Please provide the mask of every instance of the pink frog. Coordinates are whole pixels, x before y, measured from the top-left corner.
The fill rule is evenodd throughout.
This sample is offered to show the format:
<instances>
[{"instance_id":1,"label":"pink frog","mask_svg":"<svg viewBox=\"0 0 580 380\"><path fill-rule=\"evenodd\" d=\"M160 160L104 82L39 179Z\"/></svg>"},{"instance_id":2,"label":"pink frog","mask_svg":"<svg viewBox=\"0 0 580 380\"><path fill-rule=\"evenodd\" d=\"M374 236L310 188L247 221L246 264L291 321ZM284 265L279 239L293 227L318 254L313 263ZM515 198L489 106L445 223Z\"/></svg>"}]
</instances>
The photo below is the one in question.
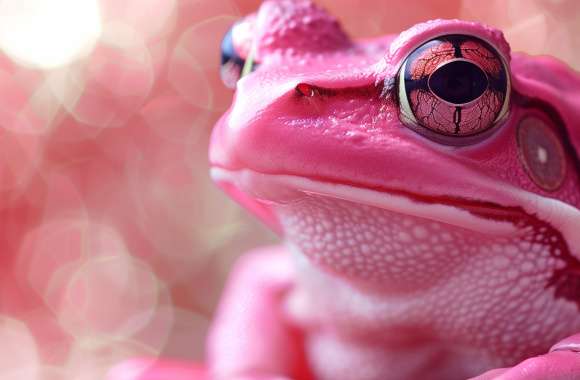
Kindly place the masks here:
<instances>
[{"instance_id":1,"label":"pink frog","mask_svg":"<svg viewBox=\"0 0 580 380\"><path fill-rule=\"evenodd\" d=\"M397 380L419 379L448 380L472 378L486 380L580 379L580 321L580 75L554 59L513 53L500 31L477 23L457 20L436 20L418 24L398 35L363 41L351 41L334 18L308 0L265 1L258 11L235 24L222 43L222 72L225 83L236 86L234 103L215 128L210 151L213 179L232 197L282 236L285 244L253 251L241 257L230 279L209 336L206 366L149 360L130 361L112 370L110 380L194 379Z\"/></svg>"}]
</instances>

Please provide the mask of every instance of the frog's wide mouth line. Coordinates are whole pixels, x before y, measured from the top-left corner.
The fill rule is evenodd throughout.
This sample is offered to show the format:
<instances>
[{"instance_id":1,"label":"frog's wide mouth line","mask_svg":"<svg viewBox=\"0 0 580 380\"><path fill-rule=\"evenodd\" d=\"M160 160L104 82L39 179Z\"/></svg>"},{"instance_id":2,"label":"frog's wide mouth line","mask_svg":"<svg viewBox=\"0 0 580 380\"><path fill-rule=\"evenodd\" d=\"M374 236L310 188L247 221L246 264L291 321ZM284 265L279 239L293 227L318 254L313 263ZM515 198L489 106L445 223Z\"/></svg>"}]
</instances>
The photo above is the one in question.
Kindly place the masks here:
<instances>
[{"instance_id":1,"label":"frog's wide mouth line","mask_svg":"<svg viewBox=\"0 0 580 380\"><path fill-rule=\"evenodd\" d=\"M217 182L224 182L232 184L237 188L257 199L269 202L289 203L297 201L308 194L316 194L382 208L391 211L437 221L480 232L497 235L510 235L516 232L514 221L528 215L520 208L514 207L504 207L488 202L479 202L446 196L426 196L398 190L386 190L382 191L288 175L264 174L248 170L231 171L220 168L212 168L211 173L213 179Z\"/></svg>"},{"instance_id":2,"label":"frog's wide mouth line","mask_svg":"<svg viewBox=\"0 0 580 380\"><path fill-rule=\"evenodd\" d=\"M368 205L407 215L424 218L480 233L498 236L509 236L519 233L521 226L516 225L530 219L549 224L561 232L570 247L580 247L580 235L575 227L580 225L580 210L554 199L542 197L514 188L494 188L496 194L499 189L505 197L504 205L491 200L479 201L450 196L424 195L402 190L368 188L363 185L345 184L329 181L282 174L265 174L248 169L230 170L219 167L212 167L211 176L217 183L228 183L254 198L268 202L289 203L299 201L309 194L316 194ZM580 252L572 252L579 257Z\"/></svg>"}]
</instances>

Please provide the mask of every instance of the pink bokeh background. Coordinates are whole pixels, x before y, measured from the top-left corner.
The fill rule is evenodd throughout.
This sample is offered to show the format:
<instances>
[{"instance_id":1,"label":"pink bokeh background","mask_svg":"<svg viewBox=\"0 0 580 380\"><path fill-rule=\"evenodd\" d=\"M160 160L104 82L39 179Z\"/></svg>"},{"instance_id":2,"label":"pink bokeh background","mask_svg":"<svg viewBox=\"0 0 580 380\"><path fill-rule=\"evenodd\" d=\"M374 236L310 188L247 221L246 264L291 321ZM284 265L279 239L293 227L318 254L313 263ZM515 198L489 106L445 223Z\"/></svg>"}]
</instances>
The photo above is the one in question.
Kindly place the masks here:
<instances>
[{"instance_id":1,"label":"pink bokeh background","mask_svg":"<svg viewBox=\"0 0 580 380\"><path fill-rule=\"evenodd\" d=\"M233 94L219 80L219 44L228 27L242 15L257 9L260 0L0 0L0 342L0 378L7 380L101 379L110 366L132 356L162 356L202 362L204 337L232 261L250 247L277 241L275 236L250 217L213 186L208 175L207 147L211 128L230 103ZM580 2L575 1L379 0L318 0L344 23L344 28L356 38L399 32L415 23L434 18L460 18L483 21L502 29L514 50L553 55L580 70Z\"/></svg>"}]
</instances>

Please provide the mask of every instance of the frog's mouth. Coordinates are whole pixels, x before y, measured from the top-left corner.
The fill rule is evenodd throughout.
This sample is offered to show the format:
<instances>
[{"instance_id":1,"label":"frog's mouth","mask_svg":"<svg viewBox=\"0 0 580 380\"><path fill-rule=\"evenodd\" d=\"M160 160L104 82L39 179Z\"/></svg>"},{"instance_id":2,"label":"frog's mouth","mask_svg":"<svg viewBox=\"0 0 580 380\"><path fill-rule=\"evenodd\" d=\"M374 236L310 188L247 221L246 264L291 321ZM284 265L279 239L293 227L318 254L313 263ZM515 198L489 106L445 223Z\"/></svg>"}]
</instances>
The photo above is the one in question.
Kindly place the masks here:
<instances>
[{"instance_id":1,"label":"frog's mouth","mask_svg":"<svg viewBox=\"0 0 580 380\"><path fill-rule=\"evenodd\" d=\"M523 265L549 275L543 279L545 287L555 287L555 297L564 297L580 304L577 295L580 288L580 270L579 253L570 250L580 246L580 236L574 233L576 221L580 221L580 211L552 199L541 200L516 189L507 192L512 203L500 204L488 200L478 201L431 194L421 194L400 190L377 190L286 175L261 174L250 170L230 171L215 167L211 173L213 178L234 198L283 235L290 244L316 263L353 280L368 280L392 291L415 291L433 286L454 270L460 271L467 267L493 272Z\"/></svg>"},{"instance_id":2,"label":"frog's mouth","mask_svg":"<svg viewBox=\"0 0 580 380\"><path fill-rule=\"evenodd\" d=\"M439 194L419 194L410 190L390 189L378 189L289 175L260 173L249 169L233 170L217 167L212 167L211 177L232 197L255 214L278 233L283 234L283 229L277 216L273 209L273 205L300 202L310 195L314 194L379 208L403 215L408 215L445 224L466 230L491 236L510 236L521 234L522 226L539 223L544 224L557 232L570 248L572 256L580 258L580 235L577 230L580 223L580 210L558 200L538 196L513 187L499 188L494 184L481 188L481 194L490 195L486 200L466 199ZM495 194L501 194L500 200Z\"/></svg>"},{"instance_id":3,"label":"frog's mouth","mask_svg":"<svg viewBox=\"0 0 580 380\"><path fill-rule=\"evenodd\" d=\"M398 189L370 189L326 181L321 181L289 175L262 174L249 170L240 170L232 171L221 168L212 168L211 173L213 179L231 196L259 217L278 232L282 232L279 224L271 210L272 205L299 202L310 194L316 194L389 210L389 211L444 223L480 233L495 235L509 235L517 233L516 225L520 219L531 217L522 207L513 205L502 205L489 201L472 200L442 195L426 195Z\"/></svg>"}]
</instances>

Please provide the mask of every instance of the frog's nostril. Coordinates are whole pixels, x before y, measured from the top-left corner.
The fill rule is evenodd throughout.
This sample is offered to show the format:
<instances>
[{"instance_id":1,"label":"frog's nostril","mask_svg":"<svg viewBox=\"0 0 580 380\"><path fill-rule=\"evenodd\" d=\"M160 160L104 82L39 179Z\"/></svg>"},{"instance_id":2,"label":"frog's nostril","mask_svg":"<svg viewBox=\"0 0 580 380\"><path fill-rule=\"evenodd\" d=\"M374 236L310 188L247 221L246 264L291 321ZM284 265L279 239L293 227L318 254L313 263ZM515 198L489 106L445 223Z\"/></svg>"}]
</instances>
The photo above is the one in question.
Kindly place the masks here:
<instances>
[{"instance_id":1,"label":"frog's nostril","mask_svg":"<svg viewBox=\"0 0 580 380\"><path fill-rule=\"evenodd\" d=\"M296 92L302 96L308 97L312 97L316 95L316 88L313 86L309 84L305 83L299 83L295 88Z\"/></svg>"}]
</instances>

